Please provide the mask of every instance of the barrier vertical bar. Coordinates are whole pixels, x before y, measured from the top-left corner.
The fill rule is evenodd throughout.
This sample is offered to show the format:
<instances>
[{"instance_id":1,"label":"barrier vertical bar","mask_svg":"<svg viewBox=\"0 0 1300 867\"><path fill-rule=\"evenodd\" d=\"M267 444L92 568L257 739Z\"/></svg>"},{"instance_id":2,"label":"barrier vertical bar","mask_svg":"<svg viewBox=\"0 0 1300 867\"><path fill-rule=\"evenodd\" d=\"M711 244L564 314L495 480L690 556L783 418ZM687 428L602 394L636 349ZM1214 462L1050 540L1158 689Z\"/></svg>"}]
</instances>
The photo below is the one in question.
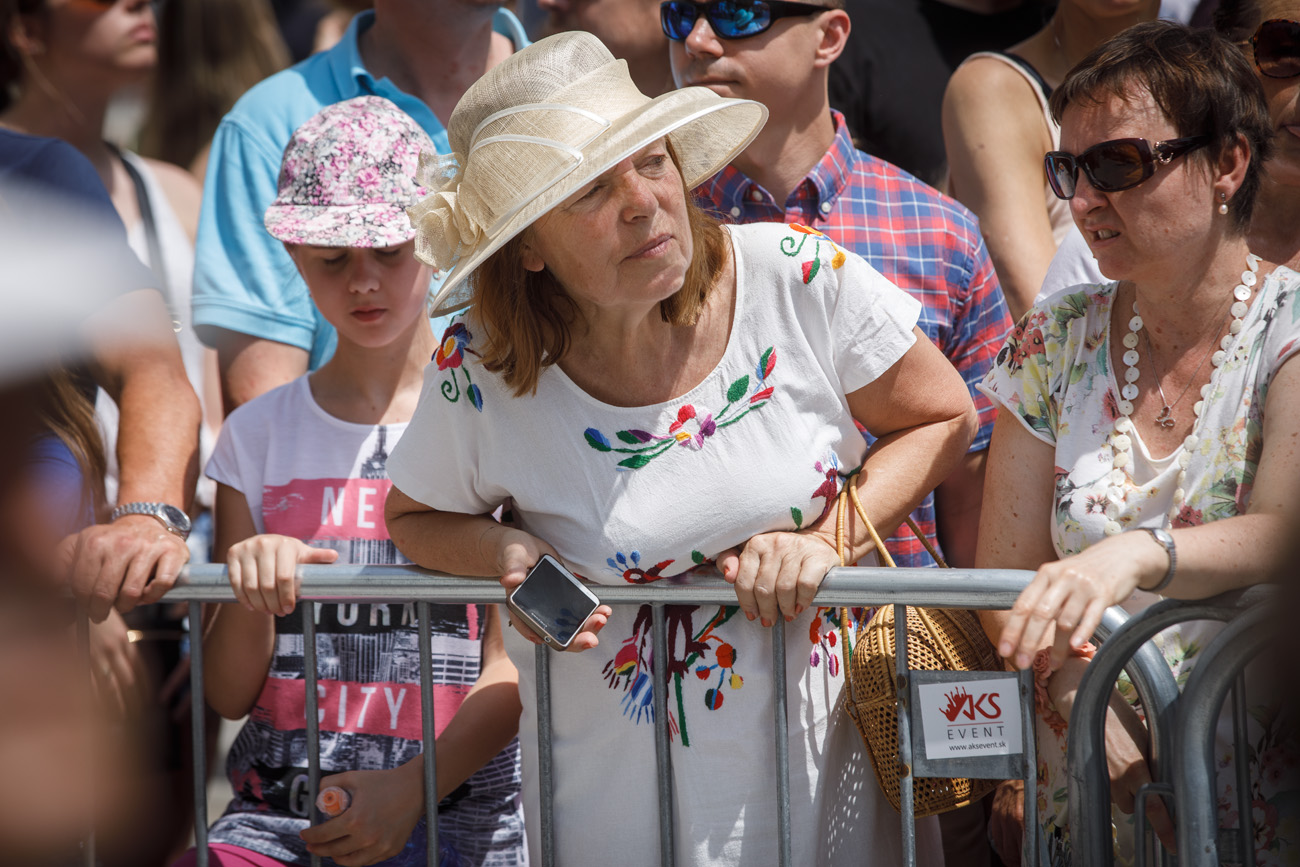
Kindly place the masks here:
<instances>
[{"instance_id":1,"label":"barrier vertical bar","mask_svg":"<svg viewBox=\"0 0 1300 867\"><path fill-rule=\"evenodd\" d=\"M1033 674L1032 668L1018 672L1019 697L1022 720L1022 758L1025 770L1022 859L1037 867L1048 867L1039 851L1040 830L1037 809L1037 797L1036 784L1037 772L1036 749L1036 716Z\"/></svg>"},{"instance_id":2,"label":"barrier vertical bar","mask_svg":"<svg viewBox=\"0 0 1300 867\"><path fill-rule=\"evenodd\" d=\"M665 611L663 604L653 604L652 609L652 653L654 726L659 816L660 862L663 867L671 867L675 862L674 817L674 805L672 787L670 742L668 721L667 694L670 677L668 666L667 631Z\"/></svg>"},{"instance_id":3,"label":"barrier vertical bar","mask_svg":"<svg viewBox=\"0 0 1300 867\"><path fill-rule=\"evenodd\" d=\"M88 612L79 606L76 613L76 640L78 657L87 676L86 683L88 702L83 710L89 714L93 711L95 690L94 672L90 655L89 638L89 630L90 624ZM85 817L88 822L88 832L83 844L82 850L84 867L96 867L95 838L96 799L94 798L96 779L93 762L94 756L93 744L87 744L92 747L90 752L91 764L90 772L91 790L90 809L89 814Z\"/></svg>"},{"instance_id":4,"label":"barrier vertical bar","mask_svg":"<svg viewBox=\"0 0 1300 867\"><path fill-rule=\"evenodd\" d=\"M777 786L777 801L779 834L778 867L790 867L792 862L789 781L789 755L787 701L785 621L778 612L776 624L772 627L773 688L773 699Z\"/></svg>"},{"instance_id":5,"label":"barrier vertical bar","mask_svg":"<svg viewBox=\"0 0 1300 867\"><path fill-rule=\"evenodd\" d=\"M202 603L192 600L188 605L189 648L190 653L191 730L194 815L194 832L197 867L208 867L206 782L207 778L206 753L204 665L202 642Z\"/></svg>"},{"instance_id":6,"label":"barrier vertical bar","mask_svg":"<svg viewBox=\"0 0 1300 867\"><path fill-rule=\"evenodd\" d=\"M316 620L317 602L311 601L301 605L303 642L308 764L308 795L307 814L310 825L315 825L316 807L320 774L318 686L316 640ZM320 857L312 853L311 860L312 867L320 867Z\"/></svg>"},{"instance_id":7,"label":"barrier vertical bar","mask_svg":"<svg viewBox=\"0 0 1300 867\"><path fill-rule=\"evenodd\" d=\"M894 614L896 667L896 693L898 749L900 772L899 786L903 856L906 867L916 867L916 837L914 807L914 780L912 770L913 759L910 720L907 649L907 613L905 605L894 603Z\"/></svg>"},{"instance_id":8,"label":"barrier vertical bar","mask_svg":"<svg viewBox=\"0 0 1300 867\"><path fill-rule=\"evenodd\" d=\"M555 867L554 819L553 810L554 784L551 744L552 728L549 656L547 647L541 643L535 646L535 674L537 697L538 775L540 810L540 845L543 867Z\"/></svg>"},{"instance_id":9,"label":"barrier vertical bar","mask_svg":"<svg viewBox=\"0 0 1300 867\"><path fill-rule=\"evenodd\" d=\"M1233 712L1233 754L1236 776L1239 825L1238 838L1239 862L1244 867L1253 867L1256 863L1254 840L1255 836L1253 817L1252 791L1250 782L1249 749L1241 749L1246 742L1246 734L1248 725L1244 673L1237 677L1232 690Z\"/></svg>"},{"instance_id":10,"label":"barrier vertical bar","mask_svg":"<svg viewBox=\"0 0 1300 867\"><path fill-rule=\"evenodd\" d=\"M422 715L423 759L423 773L425 793L425 812L427 836L426 856L428 865L437 865L439 861L438 828L437 818L436 733L431 665L431 618L430 603L426 601L416 602L417 613Z\"/></svg>"}]
</instances>

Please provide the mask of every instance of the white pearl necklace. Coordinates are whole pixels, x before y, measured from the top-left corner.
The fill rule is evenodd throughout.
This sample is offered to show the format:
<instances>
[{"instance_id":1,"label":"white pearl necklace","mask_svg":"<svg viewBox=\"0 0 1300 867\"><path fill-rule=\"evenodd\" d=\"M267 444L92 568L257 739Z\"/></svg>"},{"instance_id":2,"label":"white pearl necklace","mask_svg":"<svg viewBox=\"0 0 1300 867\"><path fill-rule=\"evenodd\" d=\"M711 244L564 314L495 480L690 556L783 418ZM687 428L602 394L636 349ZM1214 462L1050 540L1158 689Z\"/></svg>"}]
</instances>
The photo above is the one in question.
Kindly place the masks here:
<instances>
[{"instance_id":1,"label":"white pearl necklace","mask_svg":"<svg viewBox=\"0 0 1300 867\"><path fill-rule=\"evenodd\" d=\"M1125 350L1121 359L1126 367L1117 406L1119 414L1115 421L1110 439L1114 465L1108 480L1105 535L1116 535L1123 529L1118 520L1121 509L1136 486L1131 481L1129 472L1133 464L1132 439L1134 402L1139 394L1137 382L1140 377L1139 333L1144 324L1135 299L1128 331L1121 340ZM1179 470L1173 496L1173 503L1164 522L1165 528L1171 525L1185 499L1186 468L1190 463L1193 451L1199 443L1198 431L1205 399L1211 392L1216 373L1229 359L1229 352L1243 327L1243 319L1248 311L1253 288L1256 284L1260 257L1247 253L1247 270L1242 272L1240 282L1233 290L1234 301L1230 308L1231 321L1228 334L1221 339L1219 348L1211 357L1211 381L1201 388L1200 397L1193 407L1194 417L1192 430L1183 442L1183 451L1178 457Z\"/></svg>"}]
</instances>

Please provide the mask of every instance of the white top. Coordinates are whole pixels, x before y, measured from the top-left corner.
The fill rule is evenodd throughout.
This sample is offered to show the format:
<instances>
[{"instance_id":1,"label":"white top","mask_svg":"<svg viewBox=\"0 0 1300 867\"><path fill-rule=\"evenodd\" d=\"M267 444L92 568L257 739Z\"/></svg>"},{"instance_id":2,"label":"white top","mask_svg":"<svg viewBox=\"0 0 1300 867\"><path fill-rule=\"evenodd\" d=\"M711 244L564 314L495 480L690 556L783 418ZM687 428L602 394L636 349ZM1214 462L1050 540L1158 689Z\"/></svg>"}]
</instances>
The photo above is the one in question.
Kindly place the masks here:
<instances>
[{"instance_id":1,"label":"white top","mask_svg":"<svg viewBox=\"0 0 1300 867\"><path fill-rule=\"evenodd\" d=\"M1071 228L1060 243L1047 271L1041 288L1034 302L1038 306L1046 299L1070 287L1103 283L1108 281L1102 273L1084 237L1076 226L1071 223Z\"/></svg>"},{"instance_id":2,"label":"white top","mask_svg":"<svg viewBox=\"0 0 1300 867\"><path fill-rule=\"evenodd\" d=\"M182 324L176 335L187 377L198 395L203 395L204 381L203 347L197 338L191 323L192 281L195 261L194 244L173 209L153 170L145 160L132 152L121 150L122 158L138 171L143 179L154 217L159 244L163 259L161 263L151 261L143 219L138 221L126 231L128 243L135 254L157 274L164 275L167 282L167 301L171 314ZM96 412L104 438L107 458L106 496L110 504L116 500L118 469L116 455L116 439L120 416L116 403L101 389L96 397ZM212 432L205 423L200 429L200 466L205 465L215 441ZM214 499L215 486L208 478L200 478L197 495L199 504L210 507Z\"/></svg>"},{"instance_id":3,"label":"white top","mask_svg":"<svg viewBox=\"0 0 1300 867\"><path fill-rule=\"evenodd\" d=\"M390 539L382 513L390 483L386 470L387 455L407 427L406 423L376 425L347 422L325 412L313 398L306 375L239 406L224 423L207 474L244 495L257 533L278 533L339 552L338 564L409 564ZM419 657L419 627L413 602L317 603L316 634L321 716L320 759L324 773L393 768L420 755L423 743ZM290 864L307 864L310 858L298 833L308 825L305 806L295 787L307 765L302 618L306 605L277 619L274 651L266 681L230 753L227 769L234 797L210 832L211 840L245 847ZM462 783L439 816L440 837L471 863L488 867L517 867L524 862L516 744L511 744ZM435 730L442 733L480 675L482 634L486 618L485 605L432 604L429 621Z\"/></svg>"},{"instance_id":4,"label":"white top","mask_svg":"<svg viewBox=\"0 0 1300 867\"><path fill-rule=\"evenodd\" d=\"M436 362L428 366L421 404L388 465L394 483L406 494L439 510L486 514L511 497L518 525L552 544L573 570L595 584L643 583L686 572L760 532L795 529L814 520L832 503L844 473L860 464L866 451L844 398L891 367L910 348L920 305L855 255L845 253L819 232L799 226L755 224L731 228L737 277L733 324L723 359L699 385L676 399L645 407L612 407L583 392L555 365L542 370L536 394L517 398L476 360L473 312L452 327ZM736 608L670 608L668 678L678 864L770 863L777 840L772 728L770 631L746 621ZM557 864L658 864L649 609L616 608L594 651L551 655ZM836 612L812 608L786 627L793 864L859 864L868 850L884 865L900 862L898 818L878 793L857 732L837 703L842 684ZM526 814L537 821L533 647L508 628L505 642L520 673Z\"/></svg>"}]
</instances>

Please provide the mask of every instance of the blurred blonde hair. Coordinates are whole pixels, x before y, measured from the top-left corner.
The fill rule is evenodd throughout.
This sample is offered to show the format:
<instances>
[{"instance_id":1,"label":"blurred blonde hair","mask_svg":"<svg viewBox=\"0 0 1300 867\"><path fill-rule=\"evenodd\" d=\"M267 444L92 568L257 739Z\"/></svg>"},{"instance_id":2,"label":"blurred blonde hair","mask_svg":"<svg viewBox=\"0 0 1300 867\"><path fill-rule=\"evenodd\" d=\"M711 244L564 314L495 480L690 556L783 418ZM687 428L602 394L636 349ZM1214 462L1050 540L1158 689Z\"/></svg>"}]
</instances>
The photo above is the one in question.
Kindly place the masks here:
<instances>
[{"instance_id":1,"label":"blurred blonde hair","mask_svg":"<svg viewBox=\"0 0 1300 867\"><path fill-rule=\"evenodd\" d=\"M149 112L140 136L140 153L182 166L190 166L210 141L221 119L248 88L290 64L290 57L267 0L170 0L160 5L158 59L153 78Z\"/></svg>"}]
</instances>

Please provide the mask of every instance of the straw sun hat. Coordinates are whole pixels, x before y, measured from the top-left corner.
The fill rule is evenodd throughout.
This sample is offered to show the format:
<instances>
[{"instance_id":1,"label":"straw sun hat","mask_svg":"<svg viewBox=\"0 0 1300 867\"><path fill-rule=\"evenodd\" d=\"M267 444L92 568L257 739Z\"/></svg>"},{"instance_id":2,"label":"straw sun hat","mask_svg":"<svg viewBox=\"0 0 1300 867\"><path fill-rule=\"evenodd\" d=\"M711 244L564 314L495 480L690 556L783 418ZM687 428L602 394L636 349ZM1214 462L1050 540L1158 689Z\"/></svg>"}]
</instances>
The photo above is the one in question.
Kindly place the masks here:
<instances>
[{"instance_id":1,"label":"straw sun hat","mask_svg":"<svg viewBox=\"0 0 1300 867\"><path fill-rule=\"evenodd\" d=\"M452 155L422 155L417 180L435 192L407 210L416 231L416 255L421 260L448 273L432 304L436 315L449 313L469 305L472 293L467 278L489 255L595 178L654 141L667 136L674 146L688 190L710 178L748 145L766 120L767 108L753 101L721 98L705 87L689 87L651 99L636 90L623 60L616 60L598 39L585 31L553 35L525 48L489 71L466 92L450 118L448 132Z\"/></svg>"}]
</instances>

